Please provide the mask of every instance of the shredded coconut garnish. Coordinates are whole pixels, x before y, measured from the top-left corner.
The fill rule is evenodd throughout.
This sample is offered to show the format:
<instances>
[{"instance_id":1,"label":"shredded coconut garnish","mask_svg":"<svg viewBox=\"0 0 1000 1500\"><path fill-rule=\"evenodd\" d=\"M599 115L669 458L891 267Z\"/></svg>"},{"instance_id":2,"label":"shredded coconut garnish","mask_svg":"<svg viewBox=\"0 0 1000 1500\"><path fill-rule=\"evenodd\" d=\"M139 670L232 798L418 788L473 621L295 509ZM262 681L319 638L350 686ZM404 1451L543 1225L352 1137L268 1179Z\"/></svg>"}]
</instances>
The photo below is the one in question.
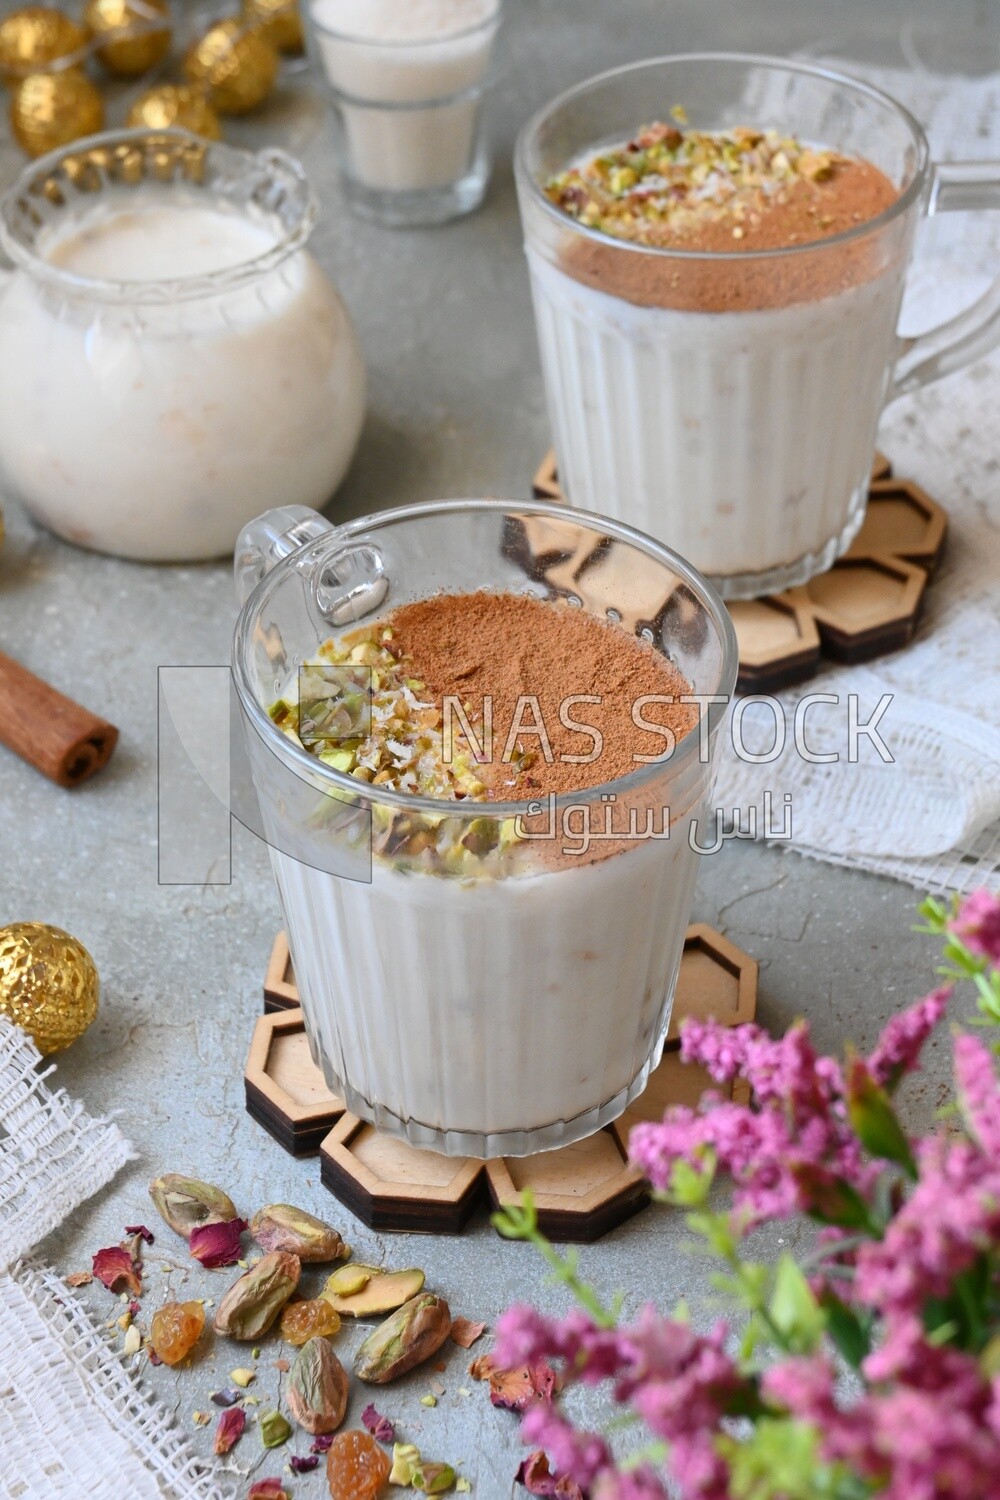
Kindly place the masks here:
<instances>
[{"instance_id":1,"label":"shredded coconut garnish","mask_svg":"<svg viewBox=\"0 0 1000 1500\"><path fill-rule=\"evenodd\" d=\"M446 748L441 710L424 698L425 684L412 676L407 661L394 651L392 629L387 626L376 626L325 642L268 712L277 726L323 762L363 782L445 800L485 798L486 787L476 774L476 758L457 721L448 736L454 743Z\"/></svg>"},{"instance_id":2,"label":"shredded coconut garnish","mask_svg":"<svg viewBox=\"0 0 1000 1500\"><path fill-rule=\"evenodd\" d=\"M642 128L628 144L603 152L554 176L544 190L551 201L581 224L620 238L653 244L695 230L706 223L732 219L734 238L741 238L741 220L768 207L771 200L796 182L818 183L830 178L841 159L834 151L815 150L777 132L738 127L722 132L703 132L657 121Z\"/></svg>"}]
</instances>

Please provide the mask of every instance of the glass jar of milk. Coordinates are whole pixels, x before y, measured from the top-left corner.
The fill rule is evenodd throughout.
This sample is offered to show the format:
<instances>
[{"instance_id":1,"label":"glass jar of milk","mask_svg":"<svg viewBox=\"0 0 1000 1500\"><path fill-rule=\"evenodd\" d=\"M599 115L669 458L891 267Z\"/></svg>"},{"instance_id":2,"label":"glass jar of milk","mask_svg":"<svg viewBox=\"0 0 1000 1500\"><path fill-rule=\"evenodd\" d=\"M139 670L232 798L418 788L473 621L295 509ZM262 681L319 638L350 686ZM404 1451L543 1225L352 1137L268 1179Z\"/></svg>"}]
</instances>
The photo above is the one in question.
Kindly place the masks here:
<instances>
[{"instance_id":1,"label":"glass jar of milk","mask_svg":"<svg viewBox=\"0 0 1000 1500\"><path fill-rule=\"evenodd\" d=\"M493 51L501 16L501 0L311 0L309 15L311 43L331 87L338 126L342 172L347 200L358 213L390 226L440 223L474 210L483 199L489 176L489 157L483 129L482 101L490 80Z\"/></svg>"},{"instance_id":2,"label":"glass jar of milk","mask_svg":"<svg viewBox=\"0 0 1000 1500\"><path fill-rule=\"evenodd\" d=\"M276 498L318 509L328 501L348 468L364 415L365 370L353 325L333 285L304 247L315 221L316 205L300 165L280 151L250 154L178 132L107 132L45 157L28 168L0 202L0 239L15 268L0 296L0 471L4 488L52 531L85 547L144 560L195 560L231 552L241 526Z\"/></svg>"}]
</instances>

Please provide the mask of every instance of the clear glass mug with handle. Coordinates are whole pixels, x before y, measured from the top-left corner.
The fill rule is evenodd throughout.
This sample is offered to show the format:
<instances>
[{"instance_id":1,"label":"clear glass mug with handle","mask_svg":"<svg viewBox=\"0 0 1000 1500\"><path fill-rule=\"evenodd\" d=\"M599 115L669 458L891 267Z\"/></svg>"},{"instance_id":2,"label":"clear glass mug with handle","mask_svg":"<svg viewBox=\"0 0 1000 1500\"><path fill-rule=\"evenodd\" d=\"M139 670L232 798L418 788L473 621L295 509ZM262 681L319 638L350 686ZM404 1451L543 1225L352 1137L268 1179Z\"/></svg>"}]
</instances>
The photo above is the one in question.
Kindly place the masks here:
<instances>
[{"instance_id":1,"label":"clear glass mug with handle","mask_svg":"<svg viewBox=\"0 0 1000 1500\"><path fill-rule=\"evenodd\" d=\"M269 512L244 530L236 554L238 592L245 601L235 630L233 667L250 764L283 911L311 1049L330 1086L357 1115L424 1148L472 1156L518 1155L567 1144L617 1117L642 1090L663 1049L699 858L688 833L709 797L718 733L734 686L737 660L732 624L715 591L668 549L616 522L541 503L458 500L414 505L333 527L297 506ZM436 800L368 784L318 760L274 725L268 707L296 687L297 673L323 640L372 621L415 599L484 589L566 600L655 643L704 699L699 725L678 740L667 760L639 766L625 777L545 804Z\"/></svg>"},{"instance_id":2,"label":"clear glass mug with handle","mask_svg":"<svg viewBox=\"0 0 1000 1500\"><path fill-rule=\"evenodd\" d=\"M561 95L523 127L516 150L516 174L548 405L562 484L571 504L602 511L662 539L707 575L726 599L749 598L805 582L847 550L864 518L877 423L886 403L960 367L1000 343L1000 280L963 314L917 338L901 338L896 325L916 227L923 214L1000 206L1000 162L933 163L922 128L898 102L864 83L818 68L763 57L706 54L662 58L610 71ZM872 162L887 177L898 195L884 212L842 234L777 250L706 252L648 247L584 227L547 198L544 184L580 157L630 139L641 125L663 118L682 105L691 129L766 128Z\"/></svg>"}]
</instances>

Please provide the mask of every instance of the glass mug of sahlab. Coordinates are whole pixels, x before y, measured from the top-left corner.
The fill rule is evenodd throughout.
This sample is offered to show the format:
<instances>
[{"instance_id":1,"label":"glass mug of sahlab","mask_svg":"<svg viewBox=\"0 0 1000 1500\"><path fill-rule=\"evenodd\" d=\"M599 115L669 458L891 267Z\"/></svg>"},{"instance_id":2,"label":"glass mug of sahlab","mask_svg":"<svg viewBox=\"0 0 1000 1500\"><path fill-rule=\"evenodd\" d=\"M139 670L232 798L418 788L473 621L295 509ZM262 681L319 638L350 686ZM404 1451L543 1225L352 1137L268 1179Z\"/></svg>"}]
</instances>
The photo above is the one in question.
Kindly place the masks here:
<instances>
[{"instance_id":1,"label":"glass mug of sahlab","mask_svg":"<svg viewBox=\"0 0 1000 1500\"><path fill-rule=\"evenodd\" d=\"M29 165L0 202L0 242L15 267L0 291L0 469L5 487L55 533L89 548L145 560L194 560L231 552L241 527L274 500L318 507L327 503L346 471L360 432L365 402L365 370L352 322L332 284L306 248L317 208L301 165L279 150L249 153L175 131L121 130L75 142Z\"/></svg>"},{"instance_id":2,"label":"glass mug of sahlab","mask_svg":"<svg viewBox=\"0 0 1000 1500\"><path fill-rule=\"evenodd\" d=\"M491 590L564 600L620 623L664 652L697 693L726 699L734 688L737 658L732 624L715 591L681 558L619 522L537 502L450 500L409 506L334 527L301 508L272 511L245 529L236 549L237 586L244 603L235 631L233 667L252 776L283 911L311 1049L331 1089L358 1115L422 1148L479 1157L535 1152L580 1139L618 1116L641 1091L663 1050L697 869L690 825L706 808L725 701L703 704L701 723L678 741L670 757L582 793L560 796L532 827L539 835L510 842L503 835L516 818L539 818L539 804L438 800L361 782L316 758L275 726L268 708L295 691L298 670L328 637L383 619L395 606L434 595ZM610 795L637 812L636 830L664 834L579 850L582 840L545 837L547 818L590 815L599 829ZM442 862L427 864L427 831Z\"/></svg>"},{"instance_id":3,"label":"glass mug of sahlab","mask_svg":"<svg viewBox=\"0 0 1000 1500\"><path fill-rule=\"evenodd\" d=\"M561 480L570 503L612 515L664 540L708 576L726 599L748 598L803 583L845 552L863 522L878 419L886 403L948 373L1000 343L1000 281L961 316L915 339L898 336L897 321L915 230L922 215L954 209L1000 207L1000 162L933 164L921 127L901 105L871 86L824 70L751 55L672 56L621 68L584 82L550 103L523 128L516 150L516 175L546 392ZM773 250L713 252L649 247L585 227L548 199L543 188L552 177L603 148L617 146L679 104L693 129L766 128L873 163L898 194L885 211L839 235Z\"/></svg>"}]
</instances>

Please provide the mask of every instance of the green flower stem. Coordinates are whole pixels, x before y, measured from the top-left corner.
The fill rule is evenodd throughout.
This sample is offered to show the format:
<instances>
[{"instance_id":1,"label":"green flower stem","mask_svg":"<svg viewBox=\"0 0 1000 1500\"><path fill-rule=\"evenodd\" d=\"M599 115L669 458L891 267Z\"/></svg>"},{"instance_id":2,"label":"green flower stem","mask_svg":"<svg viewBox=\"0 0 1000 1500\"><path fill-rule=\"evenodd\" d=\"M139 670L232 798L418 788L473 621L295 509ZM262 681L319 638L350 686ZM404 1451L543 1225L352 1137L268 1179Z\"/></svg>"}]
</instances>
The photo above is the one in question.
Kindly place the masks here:
<instances>
[{"instance_id":1,"label":"green flower stem","mask_svg":"<svg viewBox=\"0 0 1000 1500\"><path fill-rule=\"evenodd\" d=\"M492 1215L492 1224L504 1238L528 1242L536 1247L552 1270L554 1279L566 1285L597 1326L606 1329L617 1327L619 1306L609 1310L604 1307L593 1288L578 1275L578 1259L574 1251L562 1258L539 1229L533 1195L527 1188L522 1194L521 1206L512 1205Z\"/></svg>"}]
</instances>

